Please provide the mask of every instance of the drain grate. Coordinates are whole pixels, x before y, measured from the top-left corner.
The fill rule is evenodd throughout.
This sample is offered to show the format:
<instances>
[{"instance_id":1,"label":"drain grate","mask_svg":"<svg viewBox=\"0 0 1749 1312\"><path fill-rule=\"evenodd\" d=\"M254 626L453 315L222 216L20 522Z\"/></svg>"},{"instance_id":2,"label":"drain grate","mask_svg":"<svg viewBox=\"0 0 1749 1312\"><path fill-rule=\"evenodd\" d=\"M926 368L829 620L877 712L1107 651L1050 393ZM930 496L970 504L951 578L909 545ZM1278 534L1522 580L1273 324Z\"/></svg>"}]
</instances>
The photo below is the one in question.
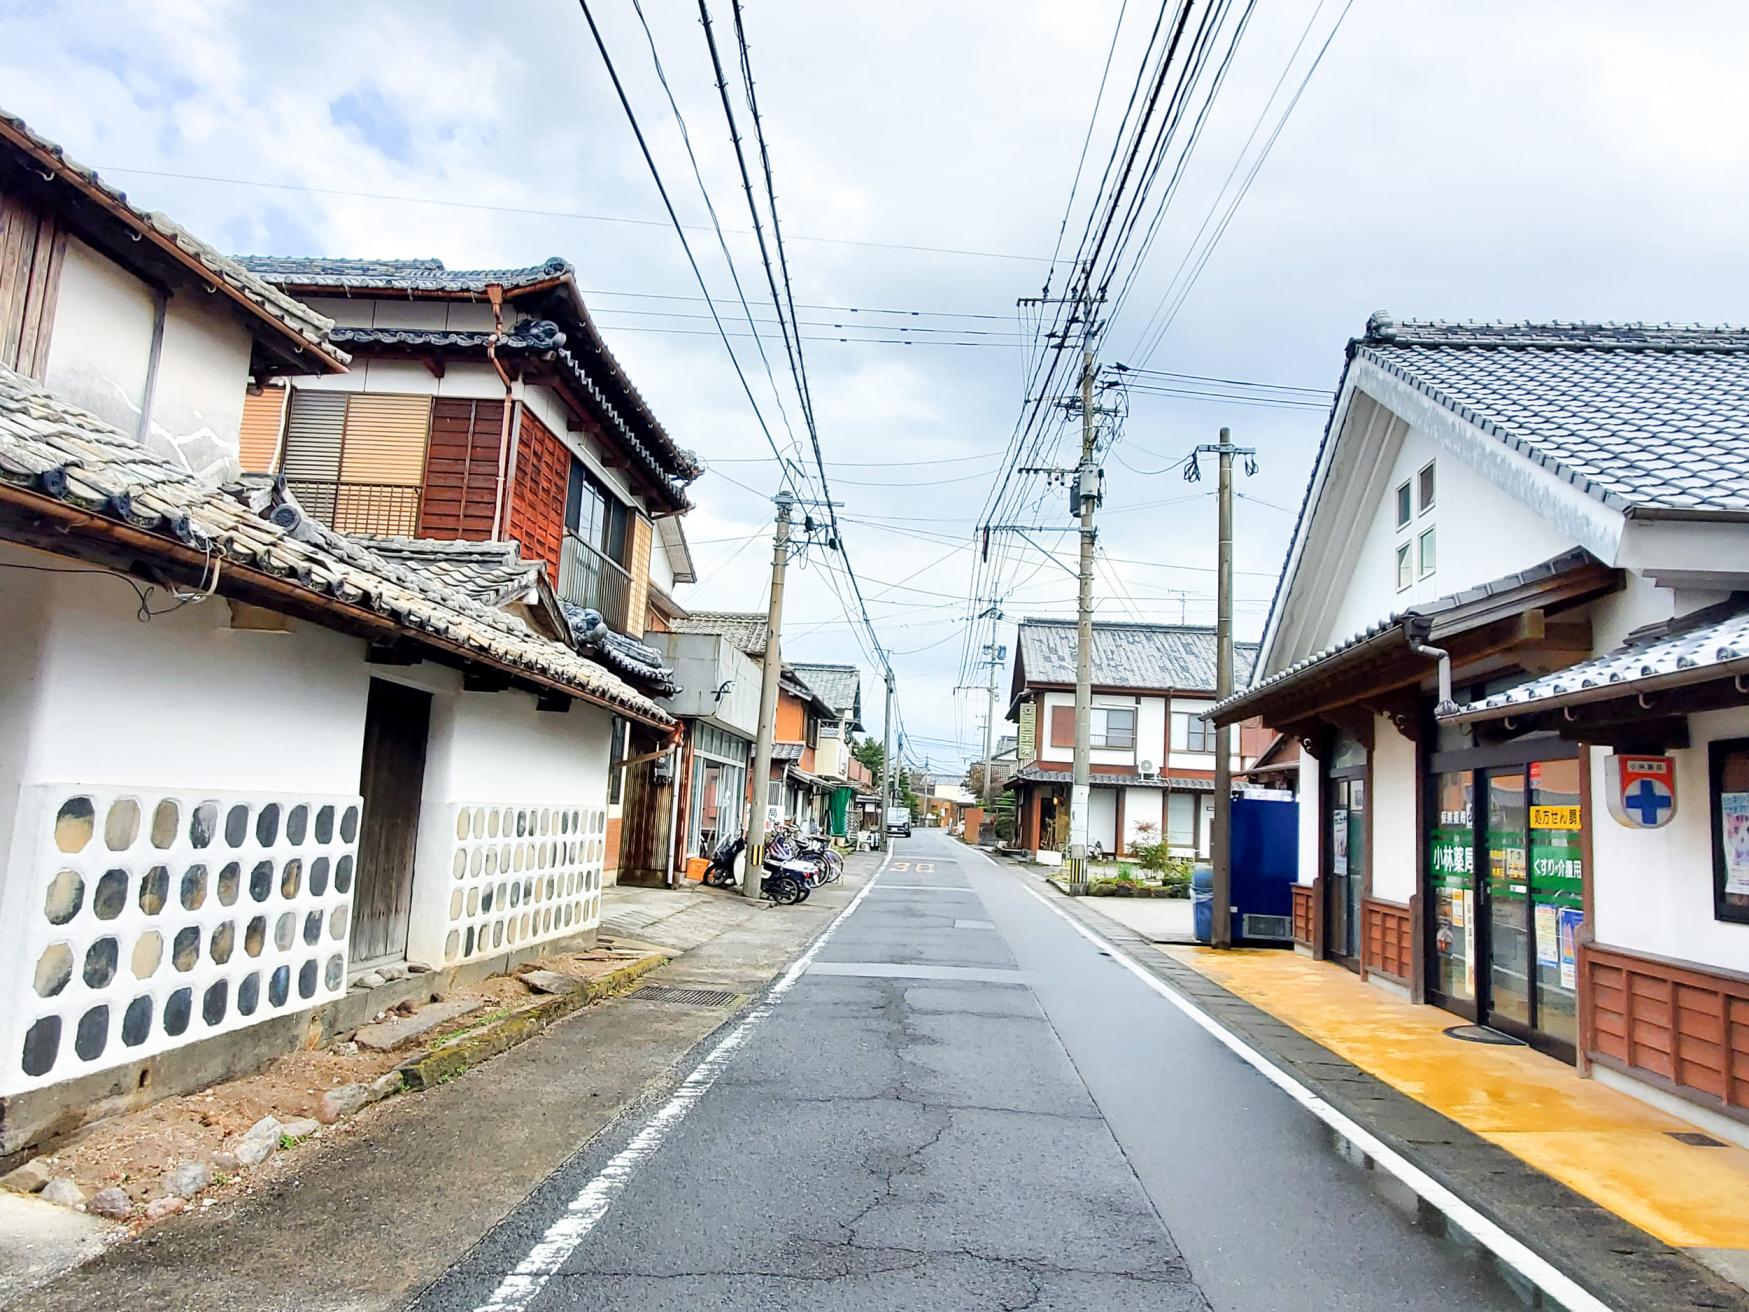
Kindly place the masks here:
<instances>
[{"instance_id":1,"label":"drain grate","mask_svg":"<svg viewBox=\"0 0 1749 1312\"><path fill-rule=\"evenodd\" d=\"M1470 1024L1447 1027L1443 1032L1448 1036L1465 1041L1495 1045L1526 1046L1523 1041L1487 1027Z\"/></svg>"},{"instance_id":2,"label":"drain grate","mask_svg":"<svg viewBox=\"0 0 1749 1312\"><path fill-rule=\"evenodd\" d=\"M731 990L654 985L647 985L635 991L632 996L640 1000L664 1003L710 1007L727 1005L735 1001L739 995Z\"/></svg>"},{"instance_id":3,"label":"drain grate","mask_svg":"<svg viewBox=\"0 0 1749 1312\"><path fill-rule=\"evenodd\" d=\"M1708 1148L1722 1148L1727 1146L1724 1142L1704 1133L1696 1132L1667 1132L1670 1137L1687 1145Z\"/></svg>"}]
</instances>

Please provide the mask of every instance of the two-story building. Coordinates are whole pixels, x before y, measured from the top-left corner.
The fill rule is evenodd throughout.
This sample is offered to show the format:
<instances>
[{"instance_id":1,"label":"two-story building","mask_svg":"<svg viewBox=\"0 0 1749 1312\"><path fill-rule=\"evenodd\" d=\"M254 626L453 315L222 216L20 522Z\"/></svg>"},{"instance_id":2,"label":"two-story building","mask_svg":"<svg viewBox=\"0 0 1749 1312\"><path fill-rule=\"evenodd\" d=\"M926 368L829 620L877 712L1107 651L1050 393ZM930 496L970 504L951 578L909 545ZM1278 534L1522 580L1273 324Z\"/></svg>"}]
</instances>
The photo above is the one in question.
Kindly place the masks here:
<instances>
[{"instance_id":1,"label":"two-story building","mask_svg":"<svg viewBox=\"0 0 1749 1312\"><path fill-rule=\"evenodd\" d=\"M1094 629L1089 842L1109 854L1123 854L1144 823L1178 855L1208 855L1215 767L1215 733L1202 717L1213 704L1216 665L1213 627L1096 621ZM1019 623L1007 718L1017 722L1016 768L1004 784L1015 796L1020 848L1050 858L1067 847L1075 736L1076 622L1028 618ZM1262 748L1253 730L1238 735L1232 765L1237 772ZM1256 645L1235 643L1236 681L1248 680Z\"/></svg>"},{"instance_id":2,"label":"two-story building","mask_svg":"<svg viewBox=\"0 0 1749 1312\"><path fill-rule=\"evenodd\" d=\"M345 376L349 357L332 343L329 320L158 214L146 213L15 119L0 116L0 612L0 726L0 1166L91 1117L248 1070L274 1055L463 976L495 972L562 940L588 941L599 921L612 724L618 719L659 744L673 740L673 717L577 642L547 575L511 553L445 558L335 531L270 480L239 478L249 389Z\"/></svg>"},{"instance_id":3,"label":"two-story building","mask_svg":"<svg viewBox=\"0 0 1749 1312\"><path fill-rule=\"evenodd\" d=\"M1654 325L1400 323L1376 314L1349 347L1347 363L1266 628L1254 683L1213 711L1216 721L1256 716L1300 742L1300 885L1295 891L1295 933L1302 946L1381 985L1526 1042L1749 1143L1749 548L1749 332Z\"/></svg>"},{"instance_id":4,"label":"two-story building","mask_svg":"<svg viewBox=\"0 0 1749 1312\"><path fill-rule=\"evenodd\" d=\"M869 771L854 758L855 734L862 732L861 679L859 667L846 664L799 663L793 668L800 679L832 708L834 716L820 720L813 772L830 786L826 817L826 831L835 838L851 838L858 825L858 797L868 795L873 784Z\"/></svg>"}]
</instances>

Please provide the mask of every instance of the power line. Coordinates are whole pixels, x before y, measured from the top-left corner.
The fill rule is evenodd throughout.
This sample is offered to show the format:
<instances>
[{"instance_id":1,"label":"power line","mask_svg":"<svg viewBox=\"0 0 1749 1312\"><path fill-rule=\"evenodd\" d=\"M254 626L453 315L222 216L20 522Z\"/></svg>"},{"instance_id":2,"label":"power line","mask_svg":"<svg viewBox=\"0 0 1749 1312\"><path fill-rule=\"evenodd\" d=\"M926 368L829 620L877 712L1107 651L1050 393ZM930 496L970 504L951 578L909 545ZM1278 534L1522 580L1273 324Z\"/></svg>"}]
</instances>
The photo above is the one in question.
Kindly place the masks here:
<instances>
[{"instance_id":1,"label":"power line","mask_svg":"<svg viewBox=\"0 0 1749 1312\"><path fill-rule=\"evenodd\" d=\"M956 318L1007 322L1008 316L1002 314L907 308L852 306L823 303L798 302L798 308L846 313L910 317ZM581 289L584 296L607 296L634 299L672 300L693 303L703 302L710 298L688 295L594 289Z\"/></svg>"}]
</instances>

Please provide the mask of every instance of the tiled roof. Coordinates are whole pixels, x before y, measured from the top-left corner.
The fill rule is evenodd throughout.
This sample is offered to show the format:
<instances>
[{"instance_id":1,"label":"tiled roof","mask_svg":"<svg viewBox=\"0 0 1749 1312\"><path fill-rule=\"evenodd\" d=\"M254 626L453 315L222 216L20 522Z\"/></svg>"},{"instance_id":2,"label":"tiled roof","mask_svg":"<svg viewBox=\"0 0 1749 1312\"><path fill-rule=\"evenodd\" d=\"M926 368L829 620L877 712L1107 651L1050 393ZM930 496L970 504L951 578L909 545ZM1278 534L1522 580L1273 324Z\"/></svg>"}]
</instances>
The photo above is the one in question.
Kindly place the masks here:
<instances>
[{"instance_id":1,"label":"tiled roof","mask_svg":"<svg viewBox=\"0 0 1749 1312\"><path fill-rule=\"evenodd\" d=\"M1215 629L1203 626L1095 622L1093 646L1093 683L1096 688L1166 689L1211 693L1216 686ZM1019 625L1019 651L1026 680L1032 683L1075 683L1077 626L1075 621L1027 618ZM1256 643L1234 643L1234 684L1241 687L1249 680L1258 649Z\"/></svg>"},{"instance_id":2,"label":"tiled roof","mask_svg":"<svg viewBox=\"0 0 1749 1312\"><path fill-rule=\"evenodd\" d=\"M519 268L475 270L448 270L440 259L393 259L257 256L241 256L238 262L262 277L302 287L325 287L343 291L395 289L438 292L483 293L488 285L501 285L508 291L574 273L571 264L556 256L538 265Z\"/></svg>"},{"instance_id":3,"label":"tiled roof","mask_svg":"<svg viewBox=\"0 0 1749 1312\"><path fill-rule=\"evenodd\" d=\"M305 594L311 606L327 612L343 607L369 611L391 623L408 636L614 707L657 725L673 723L667 712L604 667L534 633L516 619L327 528L301 512L293 499L255 486L208 487L83 410L70 406L10 369L0 368L0 482L158 536L167 552L180 547L204 552L232 568L222 571L227 581L243 570L257 571Z\"/></svg>"},{"instance_id":4,"label":"tiled roof","mask_svg":"<svg viewBox=\"0 0 1749 1312\"><path fill-rule=\"evenodd\" d=\"M800 761L805 745L800 742L773 742L771 758L774 761Z\"/></svg>"},{"instance_id":5,"label":"tiled roof","mask_svg":"<svg viewBox=\"0 0 1749 1312\"><path fill-rule=\"evenodd\" d=\"M1096 787L1128 787L1153 788L1180 791L1213 791L1213 780L1204 778L1101 772L1091 775L1091 786ZM1017 782L1031 783L1073 784L1072 770L1050 770L1030 764L1021 767L1010 775L1005 787Z\"/></svg>"},{"instance_id":6,"label":"tiled roof","mask_svg":"<svg viewBox=\"0 0 1749 1312\"><path fill-rule=\"evenodd\" d=\"M598 611L561 601L561 608L578 648L616 671L622 676L653 695L670 696L682 691L663 653L611 628Z\"/></svg>"},{"instance_id":7,"label":"tiled roof","mask_svg":"<svg viewBox=\"0 0 1749 1312\"><path fill-rule=\"evenodd\" d=\"M841 714L855 712L860 696L860 669L854 665L810 664L797 663L793 668L796 674L834 709Z\"/></svg>"},{"instance_id":8,"label":"tiled roof","mask_svg":"<svg viewBox=\"0 0 1749 1312\"><path fill-rule=\"evenodd\" d=\"M1749 598L1738 597L1638 631L1615 650L1547 675L1542 676L1444 714L1441 719L1459 721L1492 718L1517 712L1546 710L1565 705L1630 696L1653 688L1701 682L1749 670Z\"/></svg>"},{"instance_id":9,"label":"tiled roof","mask_svg":"<svg viewBox=\"0 0 1749 1312\"><path fill-rule=\"evenodd\" d=\"M183 261L196 266L207 276L219 280L260 315L272 321L278 329L287 330L324 362L323 368L332 370L344 365L349 357L327 340L334 323L246 268L243 264L204 243L164 215L135 206L122 191L105 182L94 170L69 158L60 146L35 132L19 118L0 109L0 138L15 137L17 146L51 169L96 195L96 201L129 226L143 227L171 246Z\"/></svg>"},{"instance_id":10,"label":"tiled roof","mask_svg":"<svg viewBox=\"0 0 1749 1312\"><path fill-rule=\"evenodd\" d=\"M588 365L592 359L612 381L648 434L655 456L682 484L693 481L704 471L695 454L674 442L608 347L577 286L572 265L556 256L539 265L520 268L450 271L437 259L343 259L266 256L243 256L240 263L281 286L310 291L331 290L344 293L399 292L409 296L481 296L489 286L500 285L511 298L549 283L565 292L559 308L550 310L567 319L566 328L579 330L564 357L585 385L585 389L616 427L629 434L630 425L614 401L605 394Z\"/></svg>"},{"instance_id":11,"label":"tiled roof","mask_svg":"<svg viewBox=\"0 0 1749 1312\"><path fill-rule=\"evenodd\" d=\"M760 613L694 611L687 618L671 621L670 628L672 632L712 634L721 636L746 655L757 658L763 655L767 631L767 615Z\"/></svg>"},{"instance_id":12,"label":"tiled roof","mask_svg":"<svg viewBox=\"0 0 1749 1312\"><path fill-rule=\"evenodd\" d=\"M1523 455L1614 508L1630 513L1749 514L1749 329L1670 325L1561 323L1477 324L1401 322L1378 313L1352 350Z\"/></svg>"},{"instance_id":13,"label":"tiled roof","mask_svg":"<svg viewBox=\"0 0 1749 1312\"><path fill-rule=\"evenodd\" d=\"M442 586L466 593L480 603L497 608L537 588L544 569L541 563L522 560L519 544L513 541L452 541L352 534L353 538L376 554L421 572Z\"/></svg>"},{"instance_id":14,"label":"tiled roof","mask_svg":"<svg viewBox=\"0 0 1749 1312\"><path fill-rule=\"evenodd\" d=\"M1388 632L1414 626L1422 637L1432 620L1456 609L1596 563L1596 558L1582 548L1574 548L1547 561L1501 577L1439 598L1392 612L1362 630L1328 646L1261 680L1211 707L1209 716L1259 693L1299 677L1308 670Z\"/></svg>"}]
</instances>

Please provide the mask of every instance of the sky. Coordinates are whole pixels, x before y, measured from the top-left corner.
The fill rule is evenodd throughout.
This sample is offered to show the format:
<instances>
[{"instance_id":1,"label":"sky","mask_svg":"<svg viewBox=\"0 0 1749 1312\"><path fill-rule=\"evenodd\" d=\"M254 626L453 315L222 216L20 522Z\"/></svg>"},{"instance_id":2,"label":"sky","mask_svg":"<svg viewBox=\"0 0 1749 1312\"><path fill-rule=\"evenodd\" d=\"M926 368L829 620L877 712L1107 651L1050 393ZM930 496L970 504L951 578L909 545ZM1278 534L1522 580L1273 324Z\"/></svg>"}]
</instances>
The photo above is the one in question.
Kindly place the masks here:
<instances>
[{"instance_id":1,"label":"sky","mask_svg":"<svg viewBox=\"0 0 1749 1312\"><path fill-rule=\"evenodd\" d=\"M1740 321L1749 281L1749 156L1740 143L1749 114L1749 7L1726 3L1627 4L1608 0L1355 0L1240 205L1187 291L1181 271L1229 175L1242 178L1346 0L1258 0L1134 288L1111 316L1101 361L1299 388L1291 407L1133 392L1107 461L1095 614L1105 620L1213 621L1214 481L1184 482L1183 455L1225 426L1257 452L1257 473L1238 478L1235 617L1242 638L1259 636L1326 416L1313 392L1337 386L1346 344L1380 308L1402 319ZM569 259L613 349L669 431L708 465L685 523L701 579L678 596L690 608L764 610L776 463L667 217L578 5L548 0L490 9L468 3L0 2L0 103L144 203L237 253L440 258L456 269ZM1023 404L1031 332L1015 301L1042 291L1084 143L1098 172L1159 5L1138 0L884 0L880 5L746 0L745 18L820 436L847 554L894 667L909 757L950 773L982 749L984 627L970 598L977 522ZM602 34L775 444L799 452L808 441L778 340L767 342L776 388L759 358L632 0L591 0ZM776 330L697 7L688 0L643 0L645 18L760 331ZM1073 615L1073 544L1064 492L1028 475L1022 513L1041 530L998 551L1003 646L1019 617ZM878 733L882 687L821 546L793 564L784 625L786 660L860 662L867 722ZM719 40L735 58L728 0L710 0ZM1151 353L1145 331L1159 305L1179 306ZM1090 177L1069 212L1069 246L1084 220ZM1111 83L1092 116L1108 51Z\"/></svg>"}]
</instances>

